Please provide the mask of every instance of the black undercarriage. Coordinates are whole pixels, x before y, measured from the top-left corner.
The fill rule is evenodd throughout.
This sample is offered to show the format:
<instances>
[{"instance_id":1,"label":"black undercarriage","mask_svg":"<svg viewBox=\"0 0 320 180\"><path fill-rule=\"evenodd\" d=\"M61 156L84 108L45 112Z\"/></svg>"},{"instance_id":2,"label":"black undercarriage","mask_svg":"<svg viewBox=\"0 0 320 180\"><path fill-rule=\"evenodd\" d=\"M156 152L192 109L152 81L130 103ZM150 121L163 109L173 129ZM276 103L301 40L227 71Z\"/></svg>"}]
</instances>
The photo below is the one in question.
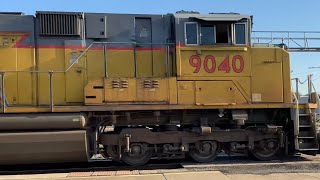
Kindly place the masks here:
<instances>
[{"instance_id":1,"label":"black undercarriage","mask_svg":"<svg viewBox=\"0 0 320 180\"><path fill-rule=\"evenodd\" d=\"M97 140L91 150L117 161L122 161L131 165L142 165L147 163L151 158L166 159L183 159L189 157L198 162L204 163L213 161L221 151L227 154L240 153L250 155L260 160L269 160L277 158L277 155L294 153L293 136L293 126L288 109L258 109L236 110L220 110L188 110L148 111L134 111L102 113L93 113L89 114L92 130L97 132L93 138Z\"/></svg>"}]
</instances>

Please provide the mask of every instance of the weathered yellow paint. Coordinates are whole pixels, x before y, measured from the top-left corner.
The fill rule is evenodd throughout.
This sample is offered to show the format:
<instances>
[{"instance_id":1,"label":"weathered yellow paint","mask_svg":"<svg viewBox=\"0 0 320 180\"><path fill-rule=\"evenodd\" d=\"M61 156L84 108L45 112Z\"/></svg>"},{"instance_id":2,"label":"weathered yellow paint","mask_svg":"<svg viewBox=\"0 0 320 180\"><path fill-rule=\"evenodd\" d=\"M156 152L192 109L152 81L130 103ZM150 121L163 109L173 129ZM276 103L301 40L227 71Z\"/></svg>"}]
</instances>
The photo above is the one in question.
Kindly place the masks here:
<instances>
[{"instance_id":1,"label":"weathered yellow paint","mask_svg":"<svg viewBox=\"0 0 320 180\"><path fill-rule=\"evenodd\" d=\"M106 60L104 57L103 49L94 49L89 51L81 58L65 73L54 73L53 78L53 89L54 103L60 105L71 103L84 103L84 91L80 91L79 89L84 89L85 85L91 80L107 77L114 78L133 78L135 75L134 54L133 50L106 50ZM47 71L51 70L56 71L63 71L67 69L78 56L82 53L84 49L43 48L39 48L38 52L39 70L43 71ZM137 51L136 57L137 63L137 76L164 76L166 71L165 64L165 52L161 51ZM41 74L39 77L39 104L49 104L49 85L48 74ZM118 100L121 101L136 101L133 93L131 96L125 96L128 100ZM107 94L108 101L117 101L114 96L110 98ZM145 63L150 61L156 63L150 63L150 67L145 67ZM150 53L153 57L143 56ZM146 69L151 69L149 74ZM154 75L150 72L154 70ZM142 73L138 74L140 70ZM153 64L154 68L151 65Z\"/></svg>"},{"instance_id":2,"label":"weathered yellow paint","mask_svg":"<svg viewBox=\"0 0 320 180\"><path fill-rule=\"evenodd\" d=\"M34 70L35 66L34 48L19 48L15 47L17 40L21 38L24 34L8 34L2 33L0 36L0 54L1 58L0 67L0 71L10 71L6 72L4 80L5 80L5 86L6 98L9 104L16 105L16 104L23 105L31 105L36 103L36 97L33 89L35 89L35 83L33 82L34 76L31 72L11 72L14 71L29 71Z\"/></svg>"},{"instance_id":3,"label":"weathered yellow paint","mask_svg":"<svg viewBox=\"0 0 320 180\"><path fill-rule=\"evenodd\" d=\"M137 79L137 101L144 102L167 102L167 104L170 100L168 99L170 98L169 79L165 78L160 79L160 78L144 78L142 79Z\"/></svg>"},{"instance_id":4,"label":"weathered yellow paint","mask_svg":"<svg viewBox=\"0 0 320 180\"><path fill-rule=\"evenodd\" d=\"M66 67L65 66L65 49L59 48L38 48L37 50L38 62L38 70L41 71L64 71ZM65 73L54 73L52 78L53 80L53 100L54 104L58 105L62 105L66 104L66 88ZM48 105L49 103L49 77L48 73L39 73L38 76L38 97L39 105Z\"/></svg>"},{"instance_id":5,"label":"weathered yellow paint","mask_svg":"<svg viewBox=\"0 0 320 180\"><path fill-rule=\"evenodd\" d=\"M152 60L153 64L152 68L153 70L152 77L165 77L166 75L167 68L166 63L166 54L165 49L161 50L154 50L153 53L153 58ZM172 64L169 63L173 61L169 61L168 65L170 68Z\"/></svg>"},{"instance_id":6,"label":"weathered yellow paint","mask_svg":"<svg viewBox=\"0 0 320 180\"><path fill-rule=\"evenodd\" d=\"M176 83L175 78L136 78L138 79L132 78L105 78L105 102L113 102L111 103L119 102L117 103L125 102L129 103L142 102L164 102L176 104L177 100L177 92L175 83Z\"/></svg>"},{"instance_id":7,"label":"weathered yellow paint","mask_svg":"<svg viewBox=\"0 0 320 180\"><path fill-rule=\"evenodd\" d=\"M84 94L82 93L85 91L81 91L82 88L83 90L86 82L85 80L86 76L87 69L86 71L86 64L87 56L82 56L81 58L80 56L83 51L79 50L67 49L65 49L65 58L64 56L65 62L65 67L66 69L70 67L72 67L65 73L66 81L65 79L66 95L66 102L69 103L79 103L83 102L84 98ZM80 59L76 61L76 60L79 56L80 58ZM71 64L74 63L73 65Z\"/></svg>"},{"instance_id":8,"label":"weathered yellow paint","mask_svg":"<svg viewBox=\"0 0 320 180\"><path fill-rule=\"evenodd\" d=\"M251 48L252 62L252 94L256 94L262 96L259 98L254 102L264 103L269 102L283 102L284 93L283 88L283 71L282 54L282 50L278 48ZM291 94L291 90L286 92Z\"/></svg>"},{"instance_id":9,"label":"weathered yellow paint","mask_svg":"<svg viewBox=\"0 0 320 180\"><path fill-rule=\"evenodd\" d=\"M192 81L190 82L197 81L212 81L210 82L217 81L232 81L232 82L246 100L248 102L252 102L251 97L251 78L249 77L178 77L177 80L178 80L178 84L182 84L185 82ZM182 87L179 90L187 89ZM185 98L189 98L187 94ZM192 89L195 89L195 86L193 86ZM192 101L194 105L195 102L196 101ZM191 89L187 90L188 91ZM182 99L184 99L183 97Z\"/></svg>"},{"instance_id":10,"label":"weathered yellow paint","mask_svg":"<svg viewBox=\"0 0 320 180\"><path fill-rule=\"evenodd\" d=\"M211 78L215 80L209 80L201 81L201 79L197 80L182 81L178 81L178 92L179 90L178 100L179 104L183 104L206 105L222 105L233 104L233 105L246 103L250 103L251 99L247 93L250 93L250 78L227 78L227 80L223 78Z\"/></svg>"},{"instance_id":11,"label":"weathered yellow paint","mask_svg":"<svg viewBox=\"0 0 320 180\"><path fill-rule=\"evenodd\" d=\"M85 98L85 104L87 105L91 105L93 104L98 105L103 103L105 99L104 98L104 83L103 79L99 79L101 80L93 80L89 81L89 82L86 86L84 90Z\"/></svg>"},{"instance_id":12,"label":"weathered yellow paint","mask_svg":"<svg viewBox=\"0 0 320 180\"><path fill-rule=\"evenodd\" d=\"M27 71L35 70L46 71L62 71L53 75L53 104L58 105L64 105L56 111L66 112L91 110L82 104L101 105L101 108L117 109L114 104L160 104L164 105L147 107L156 109L167 108L173 109L226 108L282 108L291 107L290 66L288 53L279 48L224 47L195 46L185 47L177 47L176 62L169 56L169 65L166 65L166 49L151 50L138 48L136 52L131 49L106 49L106 59L102 49L91 49L67 72L63 72L69 67L73 60L77 58L85 48L72 49L68 48L38 48L36 56L33 48L16 48L13 44L24 35L6 36L11 41L6 45L0 45L0 56L4 59L0 63L0 70ZM5 75L6 96L9 104L26 105L49 105L49 73L36 74L27 72L10 72ZM216 70L212 73L205 72L203 63L204 58L209 55L214 56L216 61ZM237 55L243 56L245 66L242 72L238 73L232 70L232 58ZM49 108L8 108L8 112L48 112ZM194 73L195 67L190 66L189 59L193 54L201 57L201 67L199 73ZM228 56L231 72L218 71L218 65ZM124 82L124 87L116 87L115 81ZM178 77L166 77L167 68L171 69L169 75ZM156 83L149 87L147 82ZM0 41L3 41L4 35L0 35ZM127 105L120 108L134 108ZM86 96L95 96L95 98L86 98ZM163 106L169 103L173 106ZM143 108L143 106L137 106L136 108Z\"/></svg>"},{"instance_id":13,"label":"weathered yellow paint","mask_svg":"<svg viewBox=\"0 0 320 180\"><path fill-rule=\"evenodd\" d=\"M261 48L239 47L214 47L200 46L190 47L177 47L177 54L178 80L206 81L210 80L214 81L215 80L223 81L232 80L235 86L239 92L241 97L244 97L245 101L240 100L238 103L252 103L285 102L290 104L291 100L290 69L288 53L279 48ZM233 71L232 66L232 59L235 55L239 55L243 57L244 63L244 68L242 72L238 73ZM215 56L216 66L215 71L211 73L206 72L204 66L204 58L209 55ZM217 85L216 88L209 89L212 94L218 94L222 98L221 102L228 103L230 97L227 92L222 92ZM178 94L187 99L178 101L184 103L189 102L196 103L200 102L191 101L192 94L186 95L187 91L190 93L195 93L191 90L184 90L183 86L188 86L184 84L177 90L181 90L184 92ZM195 73L196 68L191 65L189 61L190 57L197 54L201 59L201 66L199 72ZM230 72L220 71L219 72L218 67L227 56L229 58ZM213 64L211 62L207 65L211 68ZM206 83L207 87L211 86L211 83Z\"/></svg>"},{"instance_id":14,"label":"weathered yellow paint","mask_svg":"<svg viewBox=\"0 0 320 180\"><path fill-rule=\"evenodd\" d=\"M177 83L177 79L175 77L171 77L170 79L169 77L169 86L167 90L169 91L169 104L177 104L178 102L178 96Z\"/></svg>"},{"instance_id":15,"label":"weathered yellow paint","mask_svg":"<svg viewBox=\"0 0 320 180\"><path fill-rule=\"evenodd\" d=\"M108 76L106 77L117 78L131 78L135 76L135 72L134 58L134 54L133 50L108 50L106 51L107 57L106 59L107 63L107 72ZM102 68L103 66L99 67Z\"/></svg>"},{"instance_id":16,"label":"weathered yellow paint","mask_svg":"<svg viewBox=\"0 0 320 180\"><path fill-rule=\"evenodd\" d=\"M190 104L195 105L196 100L195 99L195 81L178 81L178 104Z\"/></svg>"},{"instance_id":17,"label":"weathered yellow paint","mask_svg":"<svg viewBox=\"0 0 320 180\"><path fill-rule=\"evenodd\" d=\"M196 81L195 83L196 105L219 105L238 104L247 103L247 102L239 90L232 81Z\"/></svg>"},{"instance_id":18,"label":"weathered yellow paint","mask_svg":"<svg viewBox=\"0 0 320 180\"><path fill-rule=\"evenodd\" d=\"M36 75L34 73L26 72L19 72L18 74L17 72L18 78L17 86L18 90L18 100L17 104L24 105L31 105L36 103L36 92L37 91L33 92L35 88L36 91L36 83L35 79ZM34 49L32 48L17 48L17 70L20 71L30 71L35 70L35 60Z\"/></svg>"},{"instance_id":19,"label":"weathered yellow paint","mask_svg":"<svg viewBox=\"0 0 320 180\"><path fill-rule=\"evenodd\" d=\"M291 80L290 73L291 75L290 66L290 60L289 53L283 50L282 51L282 60L283 66L282 64L283 72L283 82L284 102L287 103L288 103L292 102L292 97L290 93L287 92L291 91Z\"/></svg>"},{"instance_id":20,"label":"weathered yellow paint","mask_svg":"<svg viewBox=\"0 0 320 180\"><path fill-rule=\"evenodd\" d=\"M247 47L215 47L198 46L194 47L180 47L180 52L178 52L177 57L178 76L189 77L222 77L220 76L226 77L235 76L239 77L244 76L250 76L251 68L251 58ZM232 58L237 55L243 56L244 64L244 68L241 73L237 73L232 70ZM216 65L215 72L211 73L206 72L204 66L204 60L207 55L215 56ZM201 59L201 66L199 72L195 73L196 68L192 66L189 62L190 57L194 55L198 55ZM220 71L219 72L218 67L227 57L229 60L230 68L230 72ZM210 60L208 65L210 69L213 66ZM239 67L239 64L236 65Z\"/></svg>"},{"instance_id":21,"label":"weathered yellow paint","mask_svg":"<svg viewBox=\"0 0 320 180\"><path fill-rule=\"evenodd\" d=\"M153 75L153 52L151 51L136 51L136 55L137 69L137 77L152 77Z\"/></svg>"},{"instance_id":22,"label":"weathered yellow paint","mask_svg":"<svg viewBox=\"0 0 320 180\"><path fill-rule=\"evenodd\" d=\"M119 102L117 103L126 102L132 102L136 101L137 97L136 96L137 92L136 94L137 87L136 89L136 79L132 78L107 78L104 80L105 100L103 100L107 103L114 102Z\"/></svg>"},{"instance_id":23,"label":"weathered yellow paint","mask_svg":"<svg viewBox=\"0 0 320 180\"><path fill-rule=\"evenodd\" d=\"M101 79L101 78L105 77L105 70L104 65L105 67L104 61L104 57L103 50L89 50L86 54L86 67L87 81L85 82L89 82L91 80Z\"/></svg>"}]
</instances>

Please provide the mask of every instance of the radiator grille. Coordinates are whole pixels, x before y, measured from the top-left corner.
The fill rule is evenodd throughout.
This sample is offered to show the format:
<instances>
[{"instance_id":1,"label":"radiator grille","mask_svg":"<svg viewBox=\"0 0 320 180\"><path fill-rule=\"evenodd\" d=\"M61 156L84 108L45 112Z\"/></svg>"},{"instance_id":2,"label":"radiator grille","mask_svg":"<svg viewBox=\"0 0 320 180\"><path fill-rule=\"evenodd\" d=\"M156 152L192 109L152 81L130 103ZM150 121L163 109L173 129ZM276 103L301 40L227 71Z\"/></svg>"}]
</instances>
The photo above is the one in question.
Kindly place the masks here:
<instances>
[{"instance_id":1,"label":"radiator grille","mask_svg":"<svg viewBox=\"0 0 320 180\"><path fill-rule=\"evenodd\" d=\"M80 13L37 13L37 18L39 19L40 27L40 33L41 35L62 36L79 36L81 35L81 31L82 17Z\"/></svg>"}]
</instances>

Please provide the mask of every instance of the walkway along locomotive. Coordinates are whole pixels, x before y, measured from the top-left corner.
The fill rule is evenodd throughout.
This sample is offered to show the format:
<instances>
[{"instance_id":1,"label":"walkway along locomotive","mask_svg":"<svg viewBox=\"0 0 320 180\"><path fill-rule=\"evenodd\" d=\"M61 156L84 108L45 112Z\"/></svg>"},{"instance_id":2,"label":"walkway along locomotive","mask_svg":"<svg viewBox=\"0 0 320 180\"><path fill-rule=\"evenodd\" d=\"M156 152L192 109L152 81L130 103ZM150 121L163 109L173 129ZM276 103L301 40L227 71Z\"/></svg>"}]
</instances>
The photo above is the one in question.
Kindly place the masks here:
<instances>
[{"instance_id":1,"label":"walkway along locomotive","mask_svg":"<svg viewBox=\"0 0 320 180\"><path fill-rule=\"evenodd\" d=\"M92 161L92 157L99 154L117 161L119 160L131 165L141 165L147 163L151 158L170 159L190 157L198 162L211 162L222 150L226 153L248 153L261 160L270 160L282 153L290 154L297 152L312 154L319 150L313 109L317 107L318 97L313 93L308 103L300 105L291 90L289 53L282 47L255 45L251 45L250 38L252 22L252 17L233 13L203 14L183 11L175 14L160 15L65 12L37 12L35 16L18 13L0 13L0 66L1 84L0 147L0 164L15 164Z\"/></svg>"}]
</instances>

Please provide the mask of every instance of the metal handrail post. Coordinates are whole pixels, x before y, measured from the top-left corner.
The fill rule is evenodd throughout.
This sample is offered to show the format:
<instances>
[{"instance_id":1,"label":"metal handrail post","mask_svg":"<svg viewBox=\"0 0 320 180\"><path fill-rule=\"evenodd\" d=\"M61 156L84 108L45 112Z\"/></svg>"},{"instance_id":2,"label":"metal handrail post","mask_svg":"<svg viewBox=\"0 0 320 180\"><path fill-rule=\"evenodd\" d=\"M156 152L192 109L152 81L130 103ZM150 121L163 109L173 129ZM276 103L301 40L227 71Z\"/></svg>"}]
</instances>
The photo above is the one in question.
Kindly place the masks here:
<instances>
[{"instance_id":1,"label":"metal handrail post","mask_svg":"<svg viewBox=\"0 0 320 180\"><path fill-rule=\"evenodd\" d=\"M106 46L104 43L103 47L103 51L104 61L105 77L106 79L108 76L108 72L107 57Z\"/></svg>"},{"instance_id":2,"label":"metal handrail post","mask_svg":"<svg viewBox=\"0 0 320 180\"><path fill-rule=\"evenodd\" d=\"M1 107L2 109L2 113L5 113L6 104L5 103L5 87L4 89L5 85L4 76L5 76L5 72L0 72L1 78L1 89L2 103Z\"/></svg>"},{"instance_id":3,"label":"metal handrail post","mask_svg":"<svg viewBox=\"0 0 320 180\"><path fill-rule=\"evenodd\" d=\"M48 75L49 73L49 99L50 107L50 111L53 112L53 106L54 108L53 99L53 84L52 80L53 72L51 71L49 71Z\"/></svg>"},{"instance_id":4,"label":"metal handrail post","mask_svg":"<svg viewBox=\"0 0 320 180\"><path fill-rule=\"evenodd\" d=\"M137 67L138 69L137 64L136 47L136 43L132 43L133 49L134 64L134 76L136 79L137 75Z\"/></svg>"},{"instance_id":5,"label":"metal handrail post","mask_svg":"<svg viewBox=\"0 0 320 180\"><path fill-rule=\"evenodd\" d=\"M316 101L318 112L319 110L320 102L320 98L318 93L312 81L311 85L316 95Z\"/></svg>"},{"instance_id":6,"label":"metal handrail post","mask_svg":"<svg viewBox=\"0 0 320 180\"><path fill-rule=\"evenodd\" d=\"M295 113L294 124L294 128L295 144L295 148L298 150L297 148L299 147L299 143L297 137L298 139L299 133L299 120L300 122L299 113L299 101L295 93L293 93L294 98L295 102L295 107L294 109Z\"/></svg>"},{"instance_id":7,"label":"metal handrail post","mask_svg":"<svg viewBox=\"0 0 320 180\"><path fill-rule=\"evenodd\" d=\"M311 78L312 80L312 75L310 75L312 74L308 75L308 94L309 102L311 102L311 98L312 88L312 84L311 80L312 82Z\"/></svg>"},{"instance_id":8,"label":"metal handrail post","mask_svg":"<svg viewBox=\"0 0 320 180\"><path fill-rule=\"evenodd\" d=\"M296 94L298 100L300 98L299 91L299 78L294 78L296 82Z\"/></svg>"},{"instance_id":9,"label":"metal handrail post","mask_svg":"<svg viewBox=\"0 0 320 180\"><path fill-rule=\"evenodd\" d=\"M170 64L169 60L170 54L169 55L170 51L169 53L170 49L168 44L166 47L166 72L167 70L166 75L168 79L170 76L170 65L169 62Z\"/></svg>"}]
</instances>

